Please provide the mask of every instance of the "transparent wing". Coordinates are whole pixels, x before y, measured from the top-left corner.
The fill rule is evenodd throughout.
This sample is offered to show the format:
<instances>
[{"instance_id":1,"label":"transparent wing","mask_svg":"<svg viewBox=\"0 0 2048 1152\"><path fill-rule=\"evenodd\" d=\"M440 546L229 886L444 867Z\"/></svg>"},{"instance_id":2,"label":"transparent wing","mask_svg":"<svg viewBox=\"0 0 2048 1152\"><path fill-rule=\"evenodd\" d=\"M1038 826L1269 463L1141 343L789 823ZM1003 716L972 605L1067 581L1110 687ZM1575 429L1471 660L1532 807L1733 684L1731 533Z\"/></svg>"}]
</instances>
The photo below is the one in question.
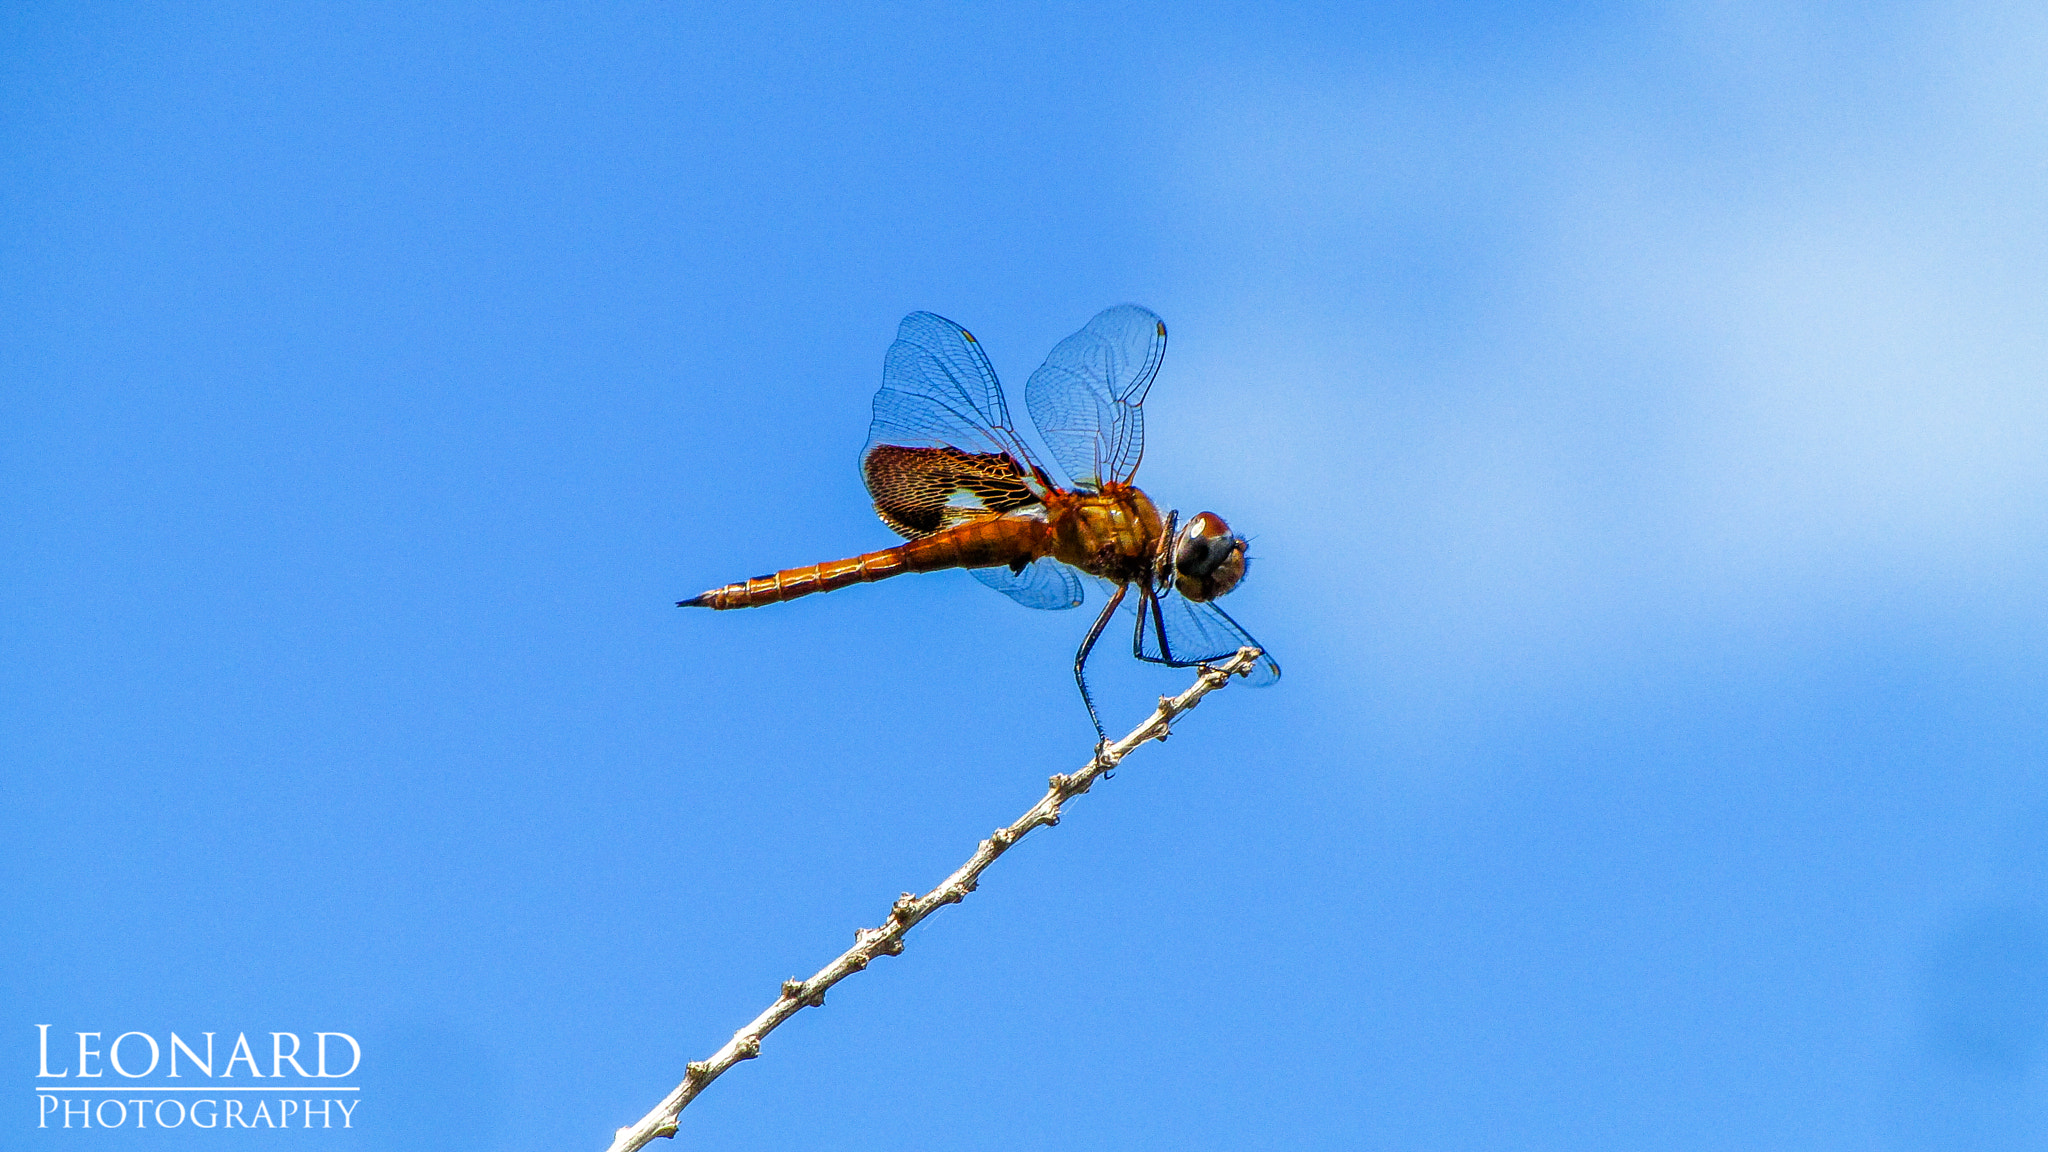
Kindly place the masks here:
<instances>
[{"instance_id":1,"label":"transparent wing","mask_svg":"<svg viewBox=\"0 0 2048 1152\"><path fill-rule=\"evenodd\" d=\"M969 570L974 577L985 585L1009 596L1025 607L1046 610L1066 610L1079 606L1084 600L1083 586L1072 568L1048 556L1032 562L1017 573L1006 567L977 568Z\"/></svg>"},{"instance_id":2,"label":"transparent wing","mask_svg":"<svg viewBox=\"0 0 2048 1152\"><path fill-rule=\"evenodd\" d=\"M1012 457L1027 475L1034 461L1012 425L998 380L980 344L961 326L927 311L907 315L885 357L883 385L875 397L867 450L880 445L933 448L952 447L971 455L1004 454Z\"/></svg>"},{"instance_id":3,"label":"transparent wing","mask_svg":"<svg viewBox=\"0 0 2048 1152\"><path fill-rule=\"evenodd\" d=\"M1214 602L1193 602L1171 591L1160 597L1132 597L1140 606L1133 653L1141 660L1178 666L1219 661L1247 646L1260 648L1265 653L1244 681L1252 687L1273 685L1280 677L1280 668L1268 651Z\"/></svg>"},{"instance_id":4,"label":"transparent wing","mask_svg":"<svg viewBox=\"0 0 2048 1152\"><path fill-rule=\"evenodd\" d=\"M902 536L916 538L988 512L1008 512L1040 504L1041 472L1012 425L1000 385L980 345L963 327L929 312L915 312L906 317L885 357L883 385L875 396L869 436L861 458L863 480L882 520Z\"/></svg>"},{"instance_id":5,"label":"transparent wing","mask_svg":"<svg viewBox=\"0 0 2048 1152\"><path fill-rule=\"evenodd\" d=\"M1024 392L1031 415L1052 456L1080 486L1098 488L1106 481L1129 482L1143 453L1142 403L1162 361L1166 338L1164 322L1147 308L1127 304L1106 309L1054 348L1042 366L1029 378Z\"/></svg>"}]
</instances>

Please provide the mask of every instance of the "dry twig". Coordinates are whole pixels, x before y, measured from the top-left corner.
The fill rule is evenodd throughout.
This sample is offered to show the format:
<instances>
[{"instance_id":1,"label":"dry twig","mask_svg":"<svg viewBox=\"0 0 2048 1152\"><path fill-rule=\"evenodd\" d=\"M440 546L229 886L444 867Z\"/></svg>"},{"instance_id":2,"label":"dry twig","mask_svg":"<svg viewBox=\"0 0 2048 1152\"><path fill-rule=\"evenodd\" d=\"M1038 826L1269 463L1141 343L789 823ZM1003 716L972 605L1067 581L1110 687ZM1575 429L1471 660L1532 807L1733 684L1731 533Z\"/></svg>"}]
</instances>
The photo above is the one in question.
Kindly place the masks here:
<instances>
[{"instance_id":1,"label":"dry twig","mask_svg":"<svg viewBox=\"0 0 2048 1152\"><path fill-rule=\"evenodd\" d=\"M1176 697L1161 697L1156 712L1126 736L1102 748L1088 766L1075 774L1051 776L1046 794L1020 818L983 840L966 863L925 895L901 894L882 927L857 929L855 945L807 980L785 980L778 999L708 1059L689 1063L685 1079L636 1124L618 1129L607 1152L634 1152L656 1138L674 1137L679 1114L706 1086L739 1061L759 1056L762 1038L802 1008L823 1005L825 992L843 978L866 967L876 956L901 954L906 931L945 904L957 903L977 887L979 874L1034 828L1058 824L1063 802L1090 789L1094 780L1116 767L1123 757L1147 740L1167 738L1172 720L1195 706L1203 696L1224 685L1232 674L1248 674L1262 653L1249 646L1216 665L1203 667L1195 684Z\"/></svg>"}]
</instances>

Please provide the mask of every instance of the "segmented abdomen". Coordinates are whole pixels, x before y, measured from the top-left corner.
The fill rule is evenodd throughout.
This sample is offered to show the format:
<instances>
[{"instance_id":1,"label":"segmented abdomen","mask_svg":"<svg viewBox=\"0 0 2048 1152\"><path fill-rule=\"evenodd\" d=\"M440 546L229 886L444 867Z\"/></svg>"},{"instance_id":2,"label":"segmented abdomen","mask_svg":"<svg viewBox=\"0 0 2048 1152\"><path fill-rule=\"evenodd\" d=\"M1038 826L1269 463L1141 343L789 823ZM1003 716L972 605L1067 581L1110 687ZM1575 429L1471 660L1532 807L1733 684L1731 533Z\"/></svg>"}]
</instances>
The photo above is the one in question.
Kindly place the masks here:
<instances>
[{"instance_id":1,"label":"segmented abdomen","mask_svg":"<svg viewBox=\"0 0 2048 1152\"><path fill-rule=\"evenodd\" d=\"M678 604L722 610L757 606L886 578L907 572L1020 565L1047 553L1051 538L1045 521L1036 518L998 516L961 524L898 546L841 560L788 569L713 589Z\"/></svg>"}]
</instances>

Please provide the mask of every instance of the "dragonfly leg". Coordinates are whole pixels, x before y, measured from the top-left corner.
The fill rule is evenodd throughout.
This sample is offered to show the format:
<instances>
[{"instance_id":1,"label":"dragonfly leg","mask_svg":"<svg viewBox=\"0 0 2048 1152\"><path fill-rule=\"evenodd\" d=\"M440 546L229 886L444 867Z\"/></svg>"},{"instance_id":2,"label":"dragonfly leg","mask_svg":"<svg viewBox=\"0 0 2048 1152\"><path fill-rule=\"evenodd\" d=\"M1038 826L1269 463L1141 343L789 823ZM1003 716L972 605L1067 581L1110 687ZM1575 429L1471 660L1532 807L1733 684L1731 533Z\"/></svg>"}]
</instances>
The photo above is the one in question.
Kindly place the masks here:
<instances>
[{"instance_id":1,"label":"dragonfly leg","mask_svg":"<svg viewBox=\"0 0 2048 1152\"><path fill-rule=\"evenodd\" d=\"M1174 656L1164 620L1163 611L1159 597L1155 596L1150 598L1149 609L1159 643L1159 649L1164 662L1168 667L1189 667L1193 662L1181 660Z\"/></svg>"},{"instance_id":2,"label":"dragonfly leg","mask_svg":"<svg viewBox=\"0 0 2048 1152\"><path fill-rule=\"evenodd\" d=\"M1085 679L1085 664L1092 649L1100 637L1111 617L1128 591L1129 584L1120 584L1091 628L1076 656L1074 668L1078 686L1099 738L1098 755L1107 744L1107 737L1094 704Z\"/></svg>"},{"instance_id":3,"label":"dragonfly leg","mask_svg":"<svg viewBox=\"0 0 2048 1152\"><path fill-rule=\"evenodd\" d=\"M1195 666L1199 661L1180 660L1174 656L1164 620L1160 594L1147 589L1141 589L1141 597L1133 639L1133 654L1139 660L1168 667L1179 668ZM1158 643L1159 656L1147 655L1144 649L1144 632L1150 624Z\"/></svg>"}]
</instances>

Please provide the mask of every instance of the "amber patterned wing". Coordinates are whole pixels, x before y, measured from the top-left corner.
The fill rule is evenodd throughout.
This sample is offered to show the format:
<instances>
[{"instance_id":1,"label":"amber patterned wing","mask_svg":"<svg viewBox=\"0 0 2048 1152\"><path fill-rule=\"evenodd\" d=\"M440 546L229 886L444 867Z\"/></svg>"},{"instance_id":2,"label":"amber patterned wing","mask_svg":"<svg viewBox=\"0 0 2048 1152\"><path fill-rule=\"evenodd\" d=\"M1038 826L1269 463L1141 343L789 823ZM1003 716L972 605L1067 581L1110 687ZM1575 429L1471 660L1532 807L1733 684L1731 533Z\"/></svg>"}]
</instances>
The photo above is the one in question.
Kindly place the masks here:
<instances>
[{"instance_id":1,"label":"amber patterned wing","mask_svg":"<svg viewBox=\"0 0 2048 1152\"><path fill-rule=\"evenodd\" d=\"M952 447L911 447L873 443L863 455L862 474L879 515L890 528L908 539L924 536L977 516L1042 506L1039 498L1013 460L1005 453L968 453Z\"/></svg>"},{"instance_id":2,"label":"amber patterned wing","mask_svg":"<svg viewBox=\"0 0 2048 1152\"><path fill-rule=\"evenodd\" d=\"M860 462L863 478L880 518L899 535L915 539L979 516L1042 514L1045 476L1011 423L1001 387L979 343L963 327L926 311L906 316L885 359L883 385L875 397L869 437ZM1015 572L1007 568L971 569L975 578L1029 607L1054 610L1074 607L1083 601L1079 582L1073 571L1055 561L1039 560Z\"/></svg>"},{"instance_id":3,"label":"amber patterned wing","mask_svg":"<svg viewBox=\"0 0 2048 1152\"><path fill-rule=\"evenodd\" d=\"M926 535L976 515L1038 506L1036 465L1010 421L1000 385L979 343L962 327L930 312L915 312L905 318L885 358L883 383L873 402L873 418L862 458L863 479L883 521L908 538Z\"/></svg>"},{"instance_id":4,"label":"amber patterned wing","mask_svg":"<svg viewBox=\"0 0 2048 1152\"><path fill-rule=\"evenodd\" d=\"M1080 487L1099 488L1104 482L1130 482L1143 454L1143 400L1159 368L1166 343L1165 325L1156 314L1140 306L1127 304L1105 309L1080 330L1059 343L1025 385L1026 402L1039 432L1053 457Z\"/></svg>"}]
</instances>

